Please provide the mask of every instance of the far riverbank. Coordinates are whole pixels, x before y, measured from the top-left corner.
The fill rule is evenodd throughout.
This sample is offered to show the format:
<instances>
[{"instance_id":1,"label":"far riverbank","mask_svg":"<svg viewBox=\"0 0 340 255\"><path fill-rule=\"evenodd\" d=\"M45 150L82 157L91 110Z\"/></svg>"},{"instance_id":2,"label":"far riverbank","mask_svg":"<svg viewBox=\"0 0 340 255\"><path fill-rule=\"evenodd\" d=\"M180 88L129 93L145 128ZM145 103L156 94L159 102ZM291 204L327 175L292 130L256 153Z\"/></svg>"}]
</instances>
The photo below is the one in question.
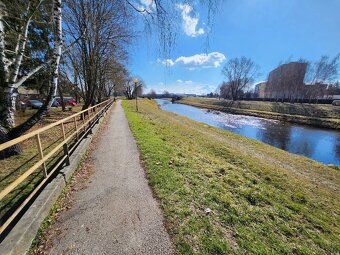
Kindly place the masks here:
<instances>
[{"instance_id":1,"label":"far riverbank","mask_svg":"<svg viewBox=\"0 0 340 255\"><path fill-rule=\"evenodd\" d=\"M212 110L214 110L237 114L247 115L252 116L277 120L317 127L340 130L340 107L328 105L293 104L287 103L270 102L248 101L237 101L235 102L227 100L223 100L202 98L184 98L175 102Z\"/></svg>"},{"instance_id":2,"label":"far riverbank","mask_svg":"<svg viewBox=\"0 0 340 255\"><path fill-rule=\"evenodd\" d=\"M156 99L161 109L181 115L189 118L221 129L230 131L249 138L254 139L289 152L307 157L325 164L332 164L340 166L340 133L336 130L320 128L270 119L251 116L228 113L182 104L172 103L166 100Z\"/></svg>"}]
</instances>

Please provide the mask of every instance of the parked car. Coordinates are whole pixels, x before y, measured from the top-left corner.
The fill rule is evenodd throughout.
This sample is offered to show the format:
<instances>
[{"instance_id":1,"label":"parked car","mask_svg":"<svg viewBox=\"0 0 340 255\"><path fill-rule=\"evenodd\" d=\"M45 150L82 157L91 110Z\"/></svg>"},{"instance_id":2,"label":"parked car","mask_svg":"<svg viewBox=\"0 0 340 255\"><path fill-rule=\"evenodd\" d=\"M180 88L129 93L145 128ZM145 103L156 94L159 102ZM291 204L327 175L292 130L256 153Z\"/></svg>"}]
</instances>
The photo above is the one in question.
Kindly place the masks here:
<instances>
[{"instance_id":1,"label":"parked car","mask_svg":"<svg viewBox=\"0 0 340 255\"><path fill-rule=\"evenodd\" d=\"M340 106L340 100L334 100L332 103L333 106Z\"/></svg>"},{"instance_id":2,"label":"parked car","mask_svg":"<svg viewBox=\"0 0 340 255\"><path fill-rule=\"evenodd\" d=\"M76 106L77 104L76 100L73 98L67 98L66 101L67 99L67 104L71 106Z\"/></svg>"},{"instance_id":3,"label":"parked car","mask_svg":"<svg viewBox=\"0 0 340 255\"><path fill-rule=\"evenodd\" d=\"M64 97L63 100L66 106L76 106L77 104L76 100L70 97ZM61 99L60 97L56 97L55 99L59 104L60 106L61 104Z\"/></svg>"},{"instance_id":4,"label":"parked car","mask_svg":"<svg viewBox=\"0 0 340 255\"><path fill-rule=\"evenodd\" d=\"M28 100L26 104L26 106L31 108L32 109L39 109L43 104L41 101L37 100Z\"/></svg>"},{"instance_id":5,"label":"parked car","mask_svg":"<svg viewBox=\"0 0 340 255\"><path fill-rule=\"evenodd\" d=\"M59 107L60 106L60 102L59 104L58 100L55 99L57 98L54 98L52 103L51 106L52 107Z\"/></svg>"}]
</instances>

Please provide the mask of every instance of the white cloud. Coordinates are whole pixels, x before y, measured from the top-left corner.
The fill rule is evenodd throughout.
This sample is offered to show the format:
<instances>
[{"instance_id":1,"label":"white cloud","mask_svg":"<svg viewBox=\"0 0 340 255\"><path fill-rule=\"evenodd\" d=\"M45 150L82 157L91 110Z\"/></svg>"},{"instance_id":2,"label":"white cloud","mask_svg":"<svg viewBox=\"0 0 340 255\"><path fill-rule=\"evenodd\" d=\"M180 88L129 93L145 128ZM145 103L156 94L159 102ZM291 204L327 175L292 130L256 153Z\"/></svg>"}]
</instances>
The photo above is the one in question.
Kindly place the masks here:
<instances>
[{"instance_id":1,"label":"white cloud","mask_svg":"<svg viewBox=\"0 0 340 255\"><path fill-rule=\"evenodd\" d=\"M163 60L157 59L157 62L168 67L170 67L176 64L174 62L172 59L165 59Z\"/></svg>"},{"instance_id":2,"label":"white cloud","mask_svg":"<svg viewBox=\"0 0 340 255\"><path fill-rule=\"evenodd\" d=\"M183 21L183 29L186 35L190 36L191 37L196 37L204 34L205 32L203 28L199 28L199 29L196 28L198 24L198 18L190 16L191 11L192 13L193 7L188 4L179 4L175 5L181 10L181 13Z\"/></svg>"},{"instance_id":3,"label":"white cloud","mask_svg":"<svg viewBox=\"0 0 340 255\"><path fill-rule=\"evenodd\" d=\"M219 52L212 52L208 54L203 53L194 55L192 56L182 56L177 58L176 60L168 59L160 60L162 59L157 59L157 62L164 65L168 67L171 67L177 64L178 65L182 65L186 67L190 70L194 70L200 68L218 68L221 64L226 58L224 54Z\"/></svg>"},{"instance_id":4,"label":"white cloud","mask_svg":"<svg viewBox=\"0 0 340 255\"><path fill-rule=\"evenodd\" d=\"M211 52L213 53L205 54L205 53L193 55L194 56L182 56L178 58L177 58L175 62L178 63L182 64L186 66L190 69L192 70L198 67L209 68L216 68L220 66L221 64L226 58L224 54L217 52Z\"/></svg>"},{"instance_id":5,"label":"white cloud","mask_svg":"<svg viewBox=\"0 0 340 255\"><path fill-rule=\"evenodd\" d=\"M138 9L141 11L145 10L150 13L154 12L156 8L156 6L154 0L140 0L140 5L141 5Z\"/></svg>"},{"instance_id":6,"label":"white cloud","mask_svg":"<svg viewBox=\"0 0 340 255\"><path fill-rule=\"evenodd\" d=\"M155 2L152 0L140 0L140 2L144 5L148 6L153 4Z\"/></svg>"},{"instance_id":7,"label":"white cloud","mask_svg":"<svg viewBox=\"0 0 340 255\"><path fill-rule=\"evenodd\" d=\"M186 84L191 84L194 82L190 80L184 81L180 79L176 80L177 83Z\"/></svg>"}]
</instances>

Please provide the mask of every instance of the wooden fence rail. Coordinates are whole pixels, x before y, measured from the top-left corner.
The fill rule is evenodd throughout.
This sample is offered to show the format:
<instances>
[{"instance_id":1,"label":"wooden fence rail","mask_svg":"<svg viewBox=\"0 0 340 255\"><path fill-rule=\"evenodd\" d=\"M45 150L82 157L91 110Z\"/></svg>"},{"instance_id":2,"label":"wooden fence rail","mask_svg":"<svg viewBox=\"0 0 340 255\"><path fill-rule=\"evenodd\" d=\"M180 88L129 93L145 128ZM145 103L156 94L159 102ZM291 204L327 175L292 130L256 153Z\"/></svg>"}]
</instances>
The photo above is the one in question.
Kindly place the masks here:
<instances>
[{"instance_id":1,"label":"wooden fence rail","mask_svg":"<svg viewBox=\"0 0 340 255\"><path fill-rule=\"evenodd\" d=\"M32 174L41 167L44 177L41 181L20 204L16 209L6 220L0 227L0 236L27 204L31 202L32 199L62 164L70 165L69 155L86 135L87 133L91 132L92 128L105 113L114 101L110 99L103 102L65 118L48 125L12 140L11 140L0 145L0 153L13 145L19 144L29 139L35 139L39 160L3 189L0 192L0 202L7 196ZM62 137L61 141L50 151L45 156L43 149L41 138L42 134L47 131L59 126L60 128ZM63 150L63 156L55 162L52 169L47 169L47 161L60 152L60 150ZM73 128L71 129L71 133L65 131L65 124L73 124ZM76 141L70 146L68 144L73 138ZM79 120L81 124L78 123Z\"/></svg>"}]
</instances>

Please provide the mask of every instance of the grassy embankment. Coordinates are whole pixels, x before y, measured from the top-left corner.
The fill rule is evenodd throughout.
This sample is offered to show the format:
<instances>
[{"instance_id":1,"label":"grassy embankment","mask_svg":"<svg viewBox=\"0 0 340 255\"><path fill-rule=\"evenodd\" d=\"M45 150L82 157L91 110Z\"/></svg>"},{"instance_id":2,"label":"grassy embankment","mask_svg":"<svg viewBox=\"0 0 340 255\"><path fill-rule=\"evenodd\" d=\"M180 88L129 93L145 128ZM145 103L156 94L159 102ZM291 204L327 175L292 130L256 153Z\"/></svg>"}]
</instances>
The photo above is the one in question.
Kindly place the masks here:
<instances>
[{"instance_id":1,"label":"grassy embankment","mask_svg":"<svg viewBox=\"0 0 340 255\"><path fill-rule=\"evenodd\" d=\"M154 101L144 100L139 103L140 112L136 114L133 102L124 100L123 104L131 128L137 140L150 184L163 209L167 228L180 254L338 254L340 250L340 193L340 171L325 166L307 158L295 155L245 137L199 123L178 115L160 110ZM204 212L206 208L213 210L209 215Z\"/></svg>"},{"instance_id":2,"label":"grassy embankment","mask_svg":"<svg viewBox=\"0 0 340 255\"><path fill-rule=\"evenodd\" d=\"M176 102L213 110L217 110L237 114L241 114L279 120L295 123L335 129L340 129L340 107L329 105L323 105L301 104L297 103L293 104L289 103L269 102L251 101L236 101L200 98L184 98Z\"/></svg>"},{"instance_id":3,"label":"grassy embankment","mask_svg":"<svg viewBox=\"0 0 340 255\"><path fill-rule=\"evenodd\" d=\"M0 171L0 190L2 190L6 187L32 166L40 159L35 137L24 141L21 145L24 152L20 155L14 156L1 160L0 161L1 166ZM42 168L39 168L0 202L0 224L2 224L10 215L12 211L16 209L19 203L24 200L42 179L43 177L43 172ZM50 129L40 135L44 156L59 144L63 139L61 127L60 126ZM62 112L60 108L51 108L48 116L33 127L28 132L35 130L71 115L80 111L82 106L80 104L79 106L73 107L71 111ZM26 113L18 112L16 116L17 124L20 124L30 117L36 110L26 110ZM47 162L47 169L51 168L58 158L63 155L63 149L60 149L58 153ZM74 131L74 123L73 120L65 124L66 135ZM78 119L78 127L82 124ZM73 139L70 144L74 142Z\"/></svg>"}]
</instances>

